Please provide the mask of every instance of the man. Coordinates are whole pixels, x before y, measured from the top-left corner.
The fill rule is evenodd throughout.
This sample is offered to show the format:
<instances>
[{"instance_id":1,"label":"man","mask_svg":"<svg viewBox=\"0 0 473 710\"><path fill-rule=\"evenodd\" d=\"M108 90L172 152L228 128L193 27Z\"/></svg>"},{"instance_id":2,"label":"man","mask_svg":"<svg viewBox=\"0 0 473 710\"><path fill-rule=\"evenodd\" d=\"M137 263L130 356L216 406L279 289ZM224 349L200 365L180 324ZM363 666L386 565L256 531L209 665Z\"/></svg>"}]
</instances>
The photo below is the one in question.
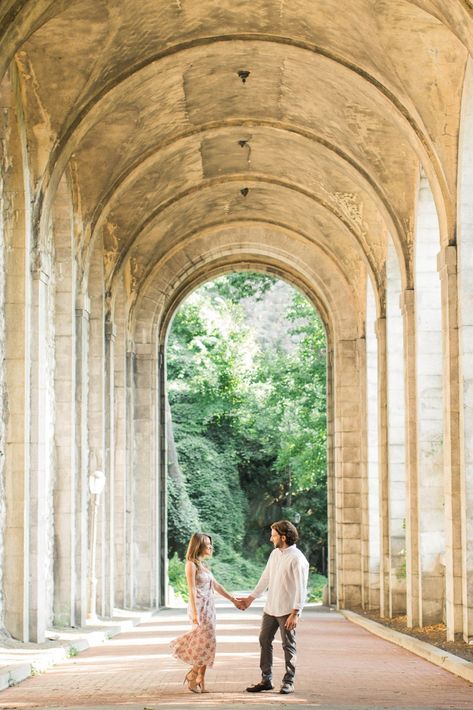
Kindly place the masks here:
<instances>
[{"instance_id":1,"label":"man","mask_svg":"<svg viewBox=\"0 0 473 710\"><path fill-rule=\"evenodd\" d=\"M280 690L281 695L294 692L294 684L296 653L296 645L295 630L307 596L308 561L295 544L299 538L298 531L290 521L282 520L271 525L271 541L275 548L270 555L265 569L257 585L248 597L240 600L242 610L248 608L255 599L268 589L268 593L263 615L259 639L260 645L260 666L262 675L261 682L247 688L247 692L259 692L273 689L272 681L273 641L277 630L280 630L285 661L285 672Z\"/></svg>"}]
</instances>

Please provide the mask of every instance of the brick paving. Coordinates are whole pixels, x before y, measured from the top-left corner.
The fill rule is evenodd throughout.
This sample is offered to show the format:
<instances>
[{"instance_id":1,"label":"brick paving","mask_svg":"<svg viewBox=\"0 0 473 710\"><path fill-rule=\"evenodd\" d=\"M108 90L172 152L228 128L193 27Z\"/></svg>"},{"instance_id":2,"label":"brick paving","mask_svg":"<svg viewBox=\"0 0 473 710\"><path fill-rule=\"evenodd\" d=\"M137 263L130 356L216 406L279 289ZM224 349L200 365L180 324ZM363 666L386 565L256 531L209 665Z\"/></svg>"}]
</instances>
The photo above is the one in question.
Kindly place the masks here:
<instances>
[{"instance_id":1,"label":"brick paving","mask_svg":"<svg viewBox=\"0 0 473 710\"><path fill-rule=\"evenodd\" d=\"M280 643L275 646L275 691L252 695L244 691L246 686L259 680L258 632L261 609L253 608L243 613L222 604L218 609L217 663L207 674L210 693L206 695L192 695L182 684L186 668L170 656L168 644L171 639L188 629L185 610L165 610L130 631L122 633L100 646L92 648L60 663L46 672L0 693L0 709L96 707L100 708L121 707L141 709L172 710L197 705L202 710L224 704L230 709L251 706L251 710L262 710L271 706L299 706L329 710L388 709L473 710L473 686L466 681L384 640L349 622L336 612L315 606L306 609L298 629L298 649L299 653L296 694L284 697L276 692L283 673L283 658Z\"/></svg>"}]
</instances>

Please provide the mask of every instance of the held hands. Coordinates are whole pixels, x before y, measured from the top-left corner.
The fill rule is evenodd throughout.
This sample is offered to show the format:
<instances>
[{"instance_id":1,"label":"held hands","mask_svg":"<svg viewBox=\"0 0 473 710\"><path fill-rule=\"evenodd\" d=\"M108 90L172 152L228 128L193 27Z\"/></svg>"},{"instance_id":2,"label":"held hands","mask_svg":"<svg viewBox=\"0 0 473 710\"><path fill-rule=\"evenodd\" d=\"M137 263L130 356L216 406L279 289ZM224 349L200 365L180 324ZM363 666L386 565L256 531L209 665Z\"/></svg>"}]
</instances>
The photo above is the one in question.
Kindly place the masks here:
<instances>
[{"instance_id":1,"label":"held hands","mask_svg":"<svg viewBox=\"0 0 473 710\"><path fill-rule=\"evenodd\" d=\"M237 598L233 600L233 602L237 608L241 610L241 611L245 611L251 604L253 600L253 597L249 596L245 598Z\"/></svg>"},{"instance_id":2,"label":"held hands","mask_svg":"<svg viewBox=\"0 0 473 710\"><path fill-rule=\"evenodd\" d=\"M246 608L242 606L242 600L238 598L233 597L231 600L235 607L242 611Z\"/></svg>"}]
</instances>

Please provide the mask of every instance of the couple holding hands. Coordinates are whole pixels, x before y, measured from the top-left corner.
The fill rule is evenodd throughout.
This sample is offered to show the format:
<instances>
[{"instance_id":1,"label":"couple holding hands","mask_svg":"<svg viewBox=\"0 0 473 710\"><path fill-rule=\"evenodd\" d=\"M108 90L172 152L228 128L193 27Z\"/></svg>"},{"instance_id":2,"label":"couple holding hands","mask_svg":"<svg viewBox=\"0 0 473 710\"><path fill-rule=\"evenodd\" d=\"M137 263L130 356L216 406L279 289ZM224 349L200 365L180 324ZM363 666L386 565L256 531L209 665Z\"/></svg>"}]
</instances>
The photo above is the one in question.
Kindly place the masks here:
<instances>
[{"instance_id":1,"label":"couple holding hands","mask_svg":"<svg viewBox=\"0 0 473 710\"><path fill-rule=\"evenodd\" d=\"M273 641L278 628L280 631L285 662L285 672L279 693L286 694L294 692L296 649L295 631L306 597L309 564L302 552L297 548L298 532L294 525L287 520L272 523L270 538L274 548L257 585L247 597L237 598L228 592L217 581L203 562L212 555L213 549L211 535L196 532L191 537L186 554L186 575L189 591L189 613L193 626L192 630L174 640L171 644L173 655L191 667L185 678L189 691L196 693L206 693L205 678L206 668L213 665L216 647L216 620L214 591L229 600L240 610L245 611L264 591L268 591L262 619L259 638L260 652L261 681L245 689L249 692L259 692L273 689L272 679Z\"/></svg>"}]
</instances>

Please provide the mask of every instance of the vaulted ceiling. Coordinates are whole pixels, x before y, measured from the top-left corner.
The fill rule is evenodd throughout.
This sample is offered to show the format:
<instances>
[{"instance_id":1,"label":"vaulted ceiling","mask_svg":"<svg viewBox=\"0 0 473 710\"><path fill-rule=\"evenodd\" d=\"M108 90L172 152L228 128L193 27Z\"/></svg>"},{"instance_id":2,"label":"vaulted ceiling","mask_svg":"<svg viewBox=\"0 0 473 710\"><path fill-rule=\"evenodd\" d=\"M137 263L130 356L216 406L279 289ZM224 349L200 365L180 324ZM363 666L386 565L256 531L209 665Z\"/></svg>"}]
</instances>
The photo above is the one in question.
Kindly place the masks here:
<instances>
[{"instance_id":1,"label":"vaulted ceiling","mask_svg":"<svg viewBox=\"0 0 473 710\"><path fill-rule=\"evenodd\" d=\"M240 244L242 260L259 250L261 260L297 254L301 264L311 255L323 268L321 280L345 281L357 299L368 274L382 302L387 242L391 238L396 246L405 285L411 283L415 201L420 165L426 171L436 200L444 243L455 239L456 164L462 85L467 59L473 47L472 3L466 0L317 0L82 0L3 0L0 12L3 70L14 65L22 92L31 156L36 226L46 225L61 177L66 173L74 180L80 223L78 253L87 254L90 245L103 245L106 286L110 291L123 275L132 301L180 271L229 257L231 244Z\"/></svg>"}]
</instances>

